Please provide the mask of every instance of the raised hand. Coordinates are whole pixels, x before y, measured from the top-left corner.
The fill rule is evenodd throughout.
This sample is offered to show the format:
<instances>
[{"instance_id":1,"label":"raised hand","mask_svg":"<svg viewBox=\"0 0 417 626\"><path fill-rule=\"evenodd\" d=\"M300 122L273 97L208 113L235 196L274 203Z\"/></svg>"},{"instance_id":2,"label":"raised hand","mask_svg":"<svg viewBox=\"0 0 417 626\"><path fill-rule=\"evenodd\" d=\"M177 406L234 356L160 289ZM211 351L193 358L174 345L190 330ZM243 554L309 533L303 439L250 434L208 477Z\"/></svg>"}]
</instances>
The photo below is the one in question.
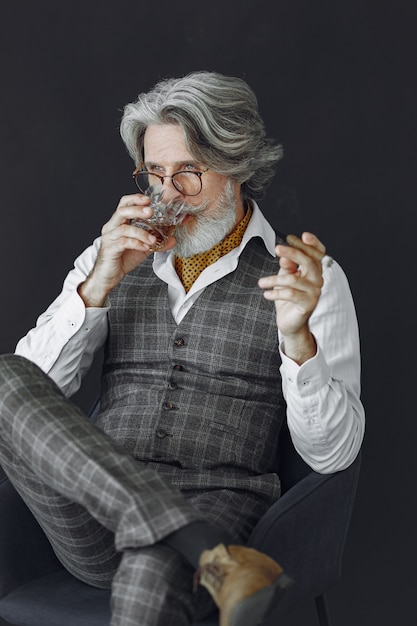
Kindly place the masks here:
<instances>
[{"instance_id":1,"label":"raised hand","mask_svg":"<svg viewBox=\"0 0 417 626\"><path fill-rule=\"evenodd\" d=\"M127 274L144 261L151 252L151 248L157 241L155 236L142 229L131 224L132 219L146 219L152 215L152 210L149 206L150 198L140 194L135 194L122 197L115 211L110 219L102 228L101 246L93 269L86 281L77 289L87 307L101 307L111 291L120 281ZM162 250L171 249L175 244L175 239L171 236Z\"/></svg>"},{"instance_id":2,"label":"raised hand","mask_svg":"<svg viewBox=\"0 0 417 626\"><path fill-rule=\"evenodd\" d=\"M261 278L258 284L264 291L264 297L269 300L274 301L276 310L276 322L284 340L285 354L299 363L303 362L314 355L316 351L315 341L309 330L308 321L319 300L323 283L321 260L325 254L325 247L316 236L310 233L303 233L301 239L293 236L290 240L291 245L277 245L276 250L277 255L280 259L280 271L275 275Z\"/></svg>"}]
</instances>

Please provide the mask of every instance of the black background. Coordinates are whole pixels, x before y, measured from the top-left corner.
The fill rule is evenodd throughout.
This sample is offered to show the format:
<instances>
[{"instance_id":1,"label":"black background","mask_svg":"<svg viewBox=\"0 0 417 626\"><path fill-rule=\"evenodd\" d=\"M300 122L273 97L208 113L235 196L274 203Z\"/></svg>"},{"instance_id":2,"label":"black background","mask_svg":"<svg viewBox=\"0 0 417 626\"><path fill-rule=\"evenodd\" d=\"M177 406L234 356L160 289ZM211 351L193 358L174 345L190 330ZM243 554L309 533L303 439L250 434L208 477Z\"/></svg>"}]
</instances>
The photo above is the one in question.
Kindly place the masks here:
<instances>
[{"instance_id":1,"label":"black background","mask_svg":"<svg viewBox=\"0 0 417 626\"><path fill-rule=\"evenodd\" d=\"M342 264L349 278L360 323L363 359L363 400L367 413L367 430L363 451L363 472L345 555L342 581L328 596L337 626L416 624L415 458L416 418L413 393L415 366L415 265L413 261L416 216L416 1L393 2L362 0L338 1L300 0L183 2L112 0L28 1L2 3L0 26L1 115L0 120L0 248L1 304L0 353L10 352L58 292L74 258L98 235L102 224L109 218L122 194L134 192L131 163L117 131L123 106L161 78L203 69L241 76L254 88L269 133L284 144L285 156L261 206L280 231L312 230L325 242L330 253ZM76 399L87 408L96 390L96 371L89 376L89 388L79 393ZM294 626L316 623L308 607L293 618Z\"/></svg>"}]
</instances>

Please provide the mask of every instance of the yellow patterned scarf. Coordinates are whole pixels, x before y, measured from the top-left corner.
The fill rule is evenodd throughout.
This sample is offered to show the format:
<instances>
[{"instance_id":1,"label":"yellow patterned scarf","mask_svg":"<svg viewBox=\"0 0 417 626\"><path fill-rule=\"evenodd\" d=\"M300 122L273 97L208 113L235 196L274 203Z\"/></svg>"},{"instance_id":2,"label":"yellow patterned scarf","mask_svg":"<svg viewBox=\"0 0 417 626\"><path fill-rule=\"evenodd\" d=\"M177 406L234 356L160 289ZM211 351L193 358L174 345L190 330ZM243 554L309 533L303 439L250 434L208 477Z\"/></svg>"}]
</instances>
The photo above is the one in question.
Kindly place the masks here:
<instances>
[{"instance_id":1,"label":"yellow patterned scarf","mask_svg":"<svg viewBox=\"0 0 417 626\"><path fill-rule=\"evenodd\" d=\"M176 271L187 293L190 289L195 281L204 269L240 245L251 216L252 211L249 206L245 216L236 226L233 231L220 242L208 251L184 258L176 257L174 263Z\"/></svg>"}]
</instances>

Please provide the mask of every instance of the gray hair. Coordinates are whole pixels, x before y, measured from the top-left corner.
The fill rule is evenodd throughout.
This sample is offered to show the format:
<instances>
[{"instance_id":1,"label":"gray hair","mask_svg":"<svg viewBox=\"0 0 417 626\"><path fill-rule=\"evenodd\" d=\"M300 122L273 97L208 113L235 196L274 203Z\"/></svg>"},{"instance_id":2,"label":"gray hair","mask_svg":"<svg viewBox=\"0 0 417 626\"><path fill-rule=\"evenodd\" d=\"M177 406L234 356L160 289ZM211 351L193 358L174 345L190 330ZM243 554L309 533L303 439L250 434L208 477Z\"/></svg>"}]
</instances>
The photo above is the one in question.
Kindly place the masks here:
<instances>
[{"instance_id":1,"label":"gray hair","mask_svg":"<svg viewBox=\"0 0 417 626\"><path fill-rule=\"evenodd\" d=\"M275 173L276 164L283 154L282 146L267 138L263 121L258 112L257 98L247 83L240 78L225 76L215 72L199 71L182 77L160 80L150 92L140 94L135 102L126 105L120 127L121 136L129 153L137 165L144 159L143 145L146 128L154 124L178 124L183 130L188 151L196 160L210 169L240 182L245 197L259 199Z\"/></svg>"}]
</instances>

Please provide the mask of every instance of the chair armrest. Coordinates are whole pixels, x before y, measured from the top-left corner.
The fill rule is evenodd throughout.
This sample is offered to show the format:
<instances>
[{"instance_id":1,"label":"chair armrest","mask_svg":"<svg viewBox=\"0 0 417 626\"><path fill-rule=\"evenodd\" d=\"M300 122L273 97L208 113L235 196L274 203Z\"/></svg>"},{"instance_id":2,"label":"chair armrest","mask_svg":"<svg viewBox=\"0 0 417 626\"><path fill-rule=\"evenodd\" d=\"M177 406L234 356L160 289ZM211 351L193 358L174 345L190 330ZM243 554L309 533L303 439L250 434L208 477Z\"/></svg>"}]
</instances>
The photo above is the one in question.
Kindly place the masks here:
<instances>
[{"instance_id":1,"label":"chair armrest","mask_svg":"<svg viewBox=\"0 0 417 626\"><path fill-rule=\"evenodd\" d=\"M0 478L0 597L3 597L13 589L39 576L51 573L62 568L41 528L8 479L3 473Z\"/></svg>"},{"instance_id":2,"label":"chair armrest","mask_svg":"<svg viewBox=\"0 0 417 626\"><path fill-rule=\"evenodd\" d=\"M360 455L352 465L345 470L333 474L323 475L312 471L284 494L268 511L256 526L249 540L249 545L268 554L280 563L284 569L295 581L293 588L294 602L321 594L340 579L342 556L353 507L360 466Z\"/></svg>"}]
</instances>

